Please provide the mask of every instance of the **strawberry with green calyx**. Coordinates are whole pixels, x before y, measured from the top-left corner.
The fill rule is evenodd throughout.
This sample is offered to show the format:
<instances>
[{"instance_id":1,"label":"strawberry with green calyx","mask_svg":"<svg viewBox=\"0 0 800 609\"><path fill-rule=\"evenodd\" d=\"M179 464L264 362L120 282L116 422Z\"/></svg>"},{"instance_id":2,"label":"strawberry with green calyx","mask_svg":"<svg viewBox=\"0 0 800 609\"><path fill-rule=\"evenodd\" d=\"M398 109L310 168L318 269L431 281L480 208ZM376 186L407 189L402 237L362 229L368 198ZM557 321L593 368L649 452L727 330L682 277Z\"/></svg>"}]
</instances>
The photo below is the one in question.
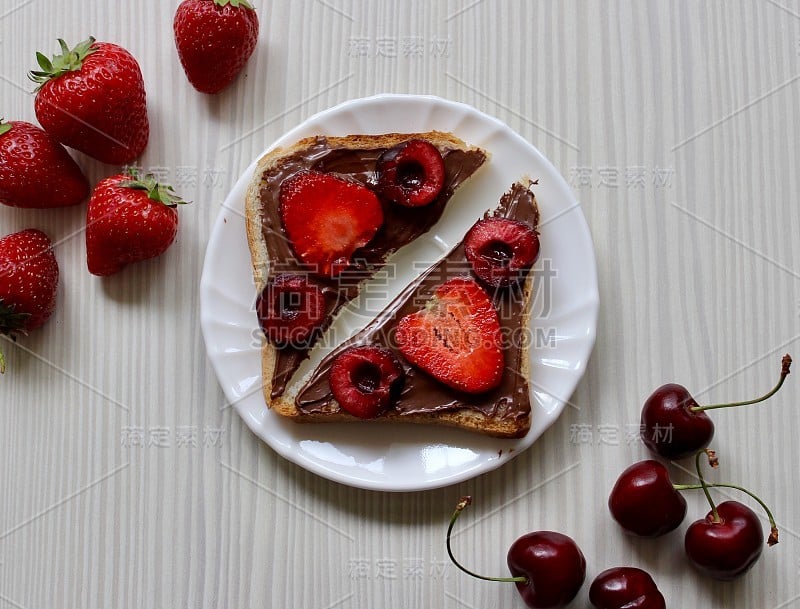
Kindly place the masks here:
<instances>
[{"instance_id":1,"label":"strawberry with green calyx","mask_svg":"<svg viewBox=\"0 0 800 609\"><path fill-rule=\"evenodd\" d=\"M14 207L31 208L50 208L71 206L82 202L89 194L89 183L80 168L61 144L40 128L27 122L17 121L6 122L0 118L0 203Z\"/></svg>"},{"instance_id":2,"label":"strawberry with green calyx","mask_svg":"<svg viewBox=\"0 0 800 609\"><path fill-rule=\"evenodd\" d=\"M59 268L52 249L52 244L47 234L35 229L28 229L0 238L0 335L8 336L12 338L40 327L49 319L55 309L56 293L59 277ZM5 359L0 351L0 373L5 371Z\"/></svg>"},{"instance_id":3,"label":"strawberry with green calyx","mask_svg":"<svg viewBox=\"0 0 800 609\"><path fill-rule=\"evenodd\" d=\"M125 49L112 43L97 42L91 37L72 49L62 40L58 40L62 52L50 59L41 53L36 54L40 69L29 72L29 78L37 84L35 103L36 116L43 128L58 141L105 163L120 165L134 161L145 149L149 136L149 126L143 77L136 59Z\"/></svg>"},{"instance_id":4,"label":"strawberry with green calyx","mask_svg":"<svg viewBox=\"0 0 800 609\"><path fill-rule=\"evenodd\" d=\"M177 233L178 222L177 205L185 203L170 186L159 183L152 174L141 175L132 169L101 181L95 188L88 205L86 235L87 263L90 273L100 276L107 276L118 272L128 264L159 256L172 244Z\"/></svg>"},{"instance_id":5,"label":"strawberry with green calyx","mask_svg":"<svg viewBox=\"0 0 800 609\"><path fill-rule=\"evenodd\" d=\"M173 24L175 43L180 61L190 83L200 92L210 94L217 93L231 84L244 67L254 50L258 39L259 23L256 12L250 3L245 0L183 0L176 11Z\"/></svg>"}]
</instances>

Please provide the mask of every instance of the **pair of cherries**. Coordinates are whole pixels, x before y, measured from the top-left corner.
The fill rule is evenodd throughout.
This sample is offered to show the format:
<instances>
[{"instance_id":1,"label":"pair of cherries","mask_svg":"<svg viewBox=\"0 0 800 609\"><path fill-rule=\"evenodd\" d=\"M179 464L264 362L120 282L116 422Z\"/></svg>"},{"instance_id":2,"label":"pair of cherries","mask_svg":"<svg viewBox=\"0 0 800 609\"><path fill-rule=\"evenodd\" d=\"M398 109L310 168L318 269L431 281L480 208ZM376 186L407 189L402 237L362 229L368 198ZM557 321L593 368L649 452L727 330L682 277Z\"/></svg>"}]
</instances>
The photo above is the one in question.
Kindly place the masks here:
<instances>
[{"instance_id":1,"label":"pair of cherries","mask_svg":"<svg viewBox=\"0 0 800 609\"><path fill-rule=\"evenodd\" d=\"M727 501L717 505L710 496L709 488L730 488L746 493L759 503L767 515L771 528L767 543L770 547L778 542L778 532L773 515L763 501L750 491L737 485L726 483L706 483L700 465L701 456L707 455L713 468L718 465L714 451L705 448L696 454L696 464L700 484L673 484L665 466L655 460L645 460L630 466L621 474L611 492L608 503L613 518L629 533L643 537L659 537L677 528L684 520L688 506L680 491L703 489L711 509L704 518L694 521L686 531L684 545L685 552L691 563L702 573L715 579L729 581L738 578L749 570L761 555L764 542L764 533L758 517L752 509L737 501Z\"/></svg>"},{"instance_id":2,"label":"pair of cherries","mask_svg":"<svg viewBox=\"0 0 800 609\"><path fill-rule=\"evenodd\" d=\"M573 539L561 533L550 531L539 531L526 534L516 540L507 553L507 564L513 577L489 577L477 574L462 566L453 555L451 547L451 535L454 524L462 512L471 502L471 497L464 497L458 502L447 532L447 549L450 559L459 569L472 576L483 580L514 583L525 604L532 609L556 609L564 607L574 599L584 582L586 574L586 559ZM604 571L597 576L591 585L589 595L591 604L598 609L666 609L665 601L651 577L643 570L631 567L616 567Z\"/></svg>"}]
</instances>

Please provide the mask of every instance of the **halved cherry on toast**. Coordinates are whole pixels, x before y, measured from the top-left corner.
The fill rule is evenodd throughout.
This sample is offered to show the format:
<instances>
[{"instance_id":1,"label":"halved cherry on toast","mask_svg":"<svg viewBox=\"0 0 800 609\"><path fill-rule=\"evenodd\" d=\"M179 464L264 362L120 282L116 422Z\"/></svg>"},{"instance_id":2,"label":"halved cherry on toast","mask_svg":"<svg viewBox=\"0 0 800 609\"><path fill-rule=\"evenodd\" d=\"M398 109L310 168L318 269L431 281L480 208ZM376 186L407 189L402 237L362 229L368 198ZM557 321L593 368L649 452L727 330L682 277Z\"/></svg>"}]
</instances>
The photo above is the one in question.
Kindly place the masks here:
<instances>
[{"instance_id":1,"label":"halved cherry on toast","mask_svg":"<svg viewBox=\"0 0 800 609\"><path fill-rule=\"evenodd\" d=\"M488 217L477 222L467 233L464 240L465 254L476 276L488 286L496 288L503 288L520 282L537 259L539 252L539 240L536 231L528 223L501 217Z\"/></svg>"},{"instance_id":2,"label":"halved cherry on toast","mask_svg":"<svg viewBox=\"0 0 800 609\"><path fill-rule=\"evenodd\" d=\"M330 373L330 385L332 394L342 408L351 414L360 418L374 418L390 406L391 402L398 397L404 383L405 373L396 356L388 349L376 346L356 346L343 351L332 363Z\"/></svg>"},{"instance_id":3,"label":"halved cherry on toast","mask_svg":"<svg viewBox=\"0 0 800 609\"><path fill-rule=\"evenodd\" d=\"M445 179L445 167L442 155L434 145L424 140L412 139L389 149L381 155L376 164L378 192L381 196L397 204L409 207L418 207L427 205L433 202L442 190Z\"/></svg>"},{"instance_id":4,"label":"halved cherry on toast","mask_svg":"<svg viewBox=\"0 0 800 609\"><path fill-rule=\"evenodd\" d=\"M308 344L315 332L324 322L326 311L325 299L322 287L307 276L289 273L279 274L267 284L257 299L256 308L259 322L269 341L276 345L302 348Z\"/></svg>"}]
</instances>

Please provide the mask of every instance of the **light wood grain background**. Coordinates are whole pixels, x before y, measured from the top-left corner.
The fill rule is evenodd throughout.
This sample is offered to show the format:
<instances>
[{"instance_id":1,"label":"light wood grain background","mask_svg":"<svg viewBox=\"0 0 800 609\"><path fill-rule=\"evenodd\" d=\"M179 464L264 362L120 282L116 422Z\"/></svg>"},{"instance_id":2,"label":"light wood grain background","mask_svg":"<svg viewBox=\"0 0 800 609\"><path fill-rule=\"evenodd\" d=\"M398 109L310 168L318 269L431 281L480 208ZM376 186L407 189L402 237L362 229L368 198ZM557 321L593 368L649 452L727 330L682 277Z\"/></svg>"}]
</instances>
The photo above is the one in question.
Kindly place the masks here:
<instances>
[{"instance_id":1,"label":"light wood grain background","mask_svg":"<svg viewBox=\"0 0 800 609\"><path fill-rule=\"evenodd\" d=\"M644 446L627 438L645 397L662 382L682 382L702 401L754 396L775 382L781 353L800 351L800 157L800 0L639 1L541 0L257 0L262 37L246 72L229 90L213 98L190 88L178 64L171 33L175 1L3 0L0 6L0 108L7 119L34 121L32 87L25 77L37 50L54 53L59 36L73 43L90 35L123 45L139 59L146 81L153 136L139 166L164 174L193 205L182 209L179 239L164 257L100 281L85 270L82 207L57 212L0 209L0 233L38 226L59 242L55 251L62 270L58 312L46 327L13 345L3 341L10 371L0 381L0 607L40 608L459 608L522 607L513 586L472 580L447 564L443 534L454 502L467 491L477 498L456 538L457 553L477 571L503 574L507 548L520 533L551 528L574 536L588 557L588 580L573 607L587 607L588 581L607 566L639 565L652 573L672 607L800 608L800 476L798 472L798 378L767 405L715 414L722 478L742 482L765 497L782 527L781 544L765 552L751 573L733 584L712 583L691 571L682 554L682 530L707 511L700 494L688 496L689 516L679 531L655 542L624 537L605 509L608 492L622 468L647 456ZM571 407L534 447L499 470L454 487L424 493L390 494L353 490L316 477L278 457L252 435L225 401L206 358L199 327L198 285L207 240L222 201L239 174L271 141L309 116L340 101L383 92L428 93L468 103L506 122L545 154L573 186L593 233L602 292L596 350ZM75 154L93 182L115 170Z\"/></svg>"}]
</instances>

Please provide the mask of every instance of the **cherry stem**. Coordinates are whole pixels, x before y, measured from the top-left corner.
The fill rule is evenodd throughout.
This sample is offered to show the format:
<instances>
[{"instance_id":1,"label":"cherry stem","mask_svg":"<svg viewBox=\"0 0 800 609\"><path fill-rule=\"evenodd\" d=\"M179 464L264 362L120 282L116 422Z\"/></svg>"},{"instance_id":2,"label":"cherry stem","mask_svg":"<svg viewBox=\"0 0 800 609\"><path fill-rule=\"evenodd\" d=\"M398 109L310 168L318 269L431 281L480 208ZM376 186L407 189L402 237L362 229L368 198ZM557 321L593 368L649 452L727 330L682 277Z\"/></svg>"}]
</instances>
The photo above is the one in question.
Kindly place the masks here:
<instances>
[{"instance_id":1,"label":"cherry stem","mask_svg":"<svg viewBox=\"0 0 800 609\"><path fill-rule=\"evenodd\" d=\"M5 358L3 353L1 349L0 351L0 374L4 374L5 373L6 365Z\"/></svg>"},{"instance_id":2,"label":"cherry stem","mask_svg":"<svg viewBox=\"0 0 800 609\"><path fill-rule=\"evenodd\" d=\"M719 523L720 521L716 506L708 490L708 485L703 475L700 461L701 455L707 455L709 463L712 467L716 467L718 463L715 452L709 449L704 449L699 451L698 451L695 457L695 465L698 477L700 481L700 485L711 508L712 520L715 523Z\"/></svg>"},{"instance_id":3,"label":"cherry stem","mask_svg":"<svg viewBox=\"0 0 800 609\"><path fill-rule=\"evenodd\" d=\"M700 456L704 453L708 455L709 461L713 467L717 467L717 461L715 452L709 449L705 449L698 452L696 456L696 465L700 484L673 484L673 488L678 491L702 489L706 496L711 507L712 515L712 522L719 523L720 519L715 505L708 491L709 488L729 488L745 493L757 502L765 512L770 524L770 534L767 540L767 545L772 546L777 544L779 532L772 512L762 499L751 491L738 485L727 483L707 483L702 475L700 467Z\"/></svg>"},{"instance_id":4,"label":"cherry stem","mask_svg":"<svg viewBox=\"0 0 800 609\"><path fill-rule=\"evenodd\" d=\"M524 576L516 577L489 577L477 574L469 570L460 564L453 555L451 547L451 533L455 523L464 509L471 504L472 500L471 496L465 496L460 499L451 518L447 532L446 544L449 557L453 564L462 571L473 577L488 581L515 583L528 583L528 579Z\"/></svg>"},{"instance_id":5,"label":"cherry stem","mask_svg":"<svg viewBox=\"0 0 800 609\"><path fill-rule=\"evenodd\" d=\"M700 412L709 410L748 405L759 403L765 401L777 392L781 387L789 373L792 360L791 355L787 354L783 356L781 363L782 366L780 378L776 386L767 393L760 397L751 400L739 402L733 402L713 405L697 406L688 409L693 412Z\"/></svg>"}]
</instances>

